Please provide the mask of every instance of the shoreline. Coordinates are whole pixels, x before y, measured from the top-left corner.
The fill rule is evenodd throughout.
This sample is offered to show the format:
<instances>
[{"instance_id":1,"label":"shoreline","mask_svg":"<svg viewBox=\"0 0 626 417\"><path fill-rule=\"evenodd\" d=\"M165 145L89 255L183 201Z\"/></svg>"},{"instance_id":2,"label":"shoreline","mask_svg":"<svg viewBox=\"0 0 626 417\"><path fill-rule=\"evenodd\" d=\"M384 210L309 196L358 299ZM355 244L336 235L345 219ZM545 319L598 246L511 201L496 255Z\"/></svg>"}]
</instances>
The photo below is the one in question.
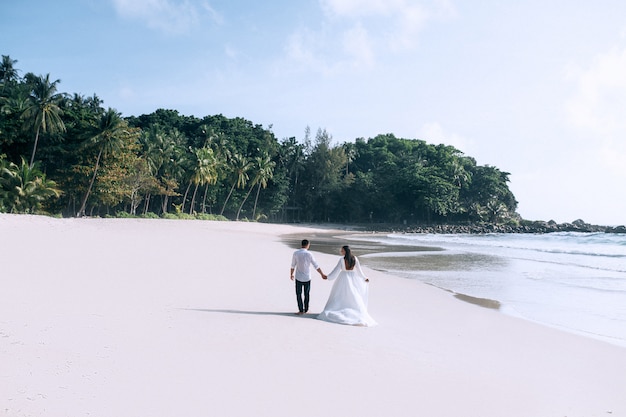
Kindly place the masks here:
<instances>
[{"instance_id":1,"label":"shoreline","mask_svg":"<svg viewBox=\"0 0 626 417\"><path fill-rule=\"evenodd\" d=\"M437 288L364 267L371 281L369 311L380 326L365 328L338 325L295 315L295 298L288 272L292 251L280 238L285 235L342 234L344 230L250 223L133 219L58 219L0 214L0 233L8 244L0 253L4 301L0 305L0 403L7 415L26 416L98 415L102 417L196 415L209 415L290 417L296 408L303 417L340 414L349 417L409 416L422 415L442 417L527 417L625 415L626 349L525 321L466 303ZM321 312L333 284L316 277L312 285L311 312ZM316 257L325 273L335 264L338 256L317 252ZM303 382L312 400L302 407Z\"/></svg>"},{"instance_id":2,"label":"shoreline","mask_svg":"<svg viewBox=\"0 0 626 417\"><path fill-rule=\"evenodd\" d=\"M436 241L404 239L402 244L391 243L385 238L388 233L376 233L350 231L338 233L323 233L311 235L312 241L311 250L329 254L336 254L340 245L349 244L363 265L383 273L434 287L451 295L458 300L547 327L626 348L623 332L614 324L601 320L595 321L605 310L600 309L585 317L573 304L569 310L556 311L564 305L559 299L567 293L555 293L555 299L551 302L540 293L524 287L528 274L534 274L533 269L521 270L510 265L520 265L520 259L503 257L499 255L439 247ZM300 247L296 236L282 236L283 241L293 249ZM502 293L502 286L511 285L511 293ZM529 297L529 293L538 296L537 301ZM472 287L472 283L478 284L478 291ZM483 270L483 278L475 275ZM545 315L550 309L554 315ZM466 284L460 284L460 280L465 280Z\"/></svg>"},{"instance_id":3,"label":"shoreline","mask_svg":"<svg viewBox=\"0 0 626 417\"><path fill-rule=\"evenodd\" d=\"M570 223L557 223L553 221L539 221L522 220L519 225L512 225L489 223L464 223L420 224L376 223L364 224L360 223L352 224L331 224L302 223L305 227L322 228L326 226L342 230L369 233L400 233L423 234L480 234L501 233L524 234L543 234L563 232L594 233L607 233L622 234L626 233L626 226L622 225L610 226L589 224L580 219Z\"/></svg>"},{"instance_id":4,"label":"shoreline","mask_svg":"<svg viewBox=\"0 0 626 417\"><path fill-rule=\"evenodd\" d=\"M332 255L338 254L340 246L344 244L349 244L353 250L360 256L376 253L384 254L386 252L392 252L397 253L404 252L408 253L415 252L442 252L446 250L436 246L410 245L403 245L393 246L375 243L362 240L351 240L346 238L367 234L364 232L343 232L339 233L334 233L330 232L324 233L314 233L310 235L309 240L311 240L311 251ZM489 309L498 310L502 307L500 300L494 300L486 298L475 297L431 284L424 283L440 290L451 294L456 298L461 301ZM300 246L301 234L281 236L281 240L292 249L298 249ZM374 268L380 272L406 279L397 275L392 272ZM362 265L368 266L366 262ZM367 236L372 236L368 232Z\"/></svg>"}]
</instances>

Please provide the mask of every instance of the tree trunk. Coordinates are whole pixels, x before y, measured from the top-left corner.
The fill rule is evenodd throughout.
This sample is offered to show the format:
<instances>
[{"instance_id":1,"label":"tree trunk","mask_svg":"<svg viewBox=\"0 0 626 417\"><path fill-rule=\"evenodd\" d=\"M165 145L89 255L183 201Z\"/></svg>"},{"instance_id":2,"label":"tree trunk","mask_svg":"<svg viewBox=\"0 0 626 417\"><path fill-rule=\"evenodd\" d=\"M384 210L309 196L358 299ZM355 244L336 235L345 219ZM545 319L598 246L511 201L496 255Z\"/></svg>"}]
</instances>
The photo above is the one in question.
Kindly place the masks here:
<instances>
[{"instance_id":1,"label":"tree trunk","mask_svg":"<svg viewBox=\"0 0 626 417\"><path fill-rule=\"evenodd\" d=\"M195 187L190 206L189 213L191 216L193 213L193 208L195 203L195 199L197 192L199 184L197 183Z\"/></svg>"},{"instance_id":2,"label":"tree trunk","mask_svg":"<svg viewBox=\"0 0 626 417\"><path fill-rule=\"evenodd\" d=\"M254 221L255 217L256 211L259 195L261 187L261 185L259 182L258 186L255 200L252 217Z\"/></svg>"},{"instance_id":3,"label":"tree trunk","mask_svg":"<svg viewBox=\"0 0 626 417\"><path fill-rule=\"evenodd\" d=\"M236 218L237 222L239 220L239 216L243 206L247 200L254 186L255 185L251 186L249 190L239 208L237 213Z\"/></svg>"},{"instance_id":4,"label":"tree trunk","mask_svg":"<svg viewBox=\"0 0 626 417\"><path fill-rule=\"evenodd\" d=\"M149 208L149 202L152 194L148 193L145 198L145 203L143 213L144 217L147 213Z\"/></svg>"},{"instance_id":5,"label":"tree trunk","mask_svg":"<svg viewBox=\"0 0 626 417\"><path fill-rule=\"evenodd\" d=\"M140 203L138 188L134 187L131 193L131 199L130 203L129 214L134 215L132 216L136 215L136 210Z\"/></svg>"},{"instance_id":6,"label":"tree trunk","mask_svg":"<svg viewBox=\"0 0 626 417\"><path fill-rule=\"evenodd\" d=\"M220 214L221 215L223 215L225 208L229 199L230 198L233 191L235 187L236 183L233 183L233 184L225 201L221 211Z\"/></svg>"},{"instance_id":7,"label":"tree trunk","mask_svg":"<svg viewBox=\"0 0 626 417\"><path fill-rule=\"evenodd\" d=\"M40 127L37 128L36 135L33 150L31 157L29 168L31 168L32 169L34 162L35 155L38 142L39 135L40 131Z\"/></svg>"},{"instance_id":8,"label":"tree trunk","mask_svg":"<svg viewBox=\"0 0 626 417\"><path fill-rule=\"evenodd\" d=\"M181 213L184 213L185 211L185 205L187 196L192 183L190 181L187 188L185 193L183 199L181 207Z\"/></svg>"},{"instance_id":9,"label":"tree trunk","mask_svg":"<svg viewBox=\"0 0 626 417\"><path fill-rule=\"evenodd\" d=\"M168 195L164 195L162 201L162 214L166 214L167 212L168 203L169 197Z\"/></svg>"},{"instance_id":10,"label":"tree trunk","mask_svg":"<svg viewBox=\"0 0 626 417\"><path fill-rule=\"evenodd\" d=\"M94 170L93 176L92 177L87 191L84 196L78 214L77 212L77 217L81 217L85 215L85 211L87 200L89 196L96 178L97 173L99 165L99 163L103 150L102 146L97 157L96 164Z\"/></svg>"},{"instance_id":11,"label":"tree trunk","mask_svg":"<svg viewBox=\"0 0 626 417\"><path fill-rule=\"evenodd\" d=\"M207 183L205 189L202 205L202 214L205 214L206 210L206 203L207 195L208 191L209 183Z\"/></svg>"}]
</instances>

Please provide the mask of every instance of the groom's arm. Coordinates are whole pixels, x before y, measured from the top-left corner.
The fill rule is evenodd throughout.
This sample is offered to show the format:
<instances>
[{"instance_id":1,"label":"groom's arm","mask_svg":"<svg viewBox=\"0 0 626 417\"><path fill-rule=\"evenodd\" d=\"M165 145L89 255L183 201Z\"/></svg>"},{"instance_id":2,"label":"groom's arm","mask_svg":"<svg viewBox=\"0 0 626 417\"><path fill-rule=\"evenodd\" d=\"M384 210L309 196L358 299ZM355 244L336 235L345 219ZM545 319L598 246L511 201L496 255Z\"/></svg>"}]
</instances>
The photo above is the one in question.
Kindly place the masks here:
<instances>
[{"instance_id":1,"label":"groom's arm","mask_svg":"<svg viewBox=\"0 0 626 417\"><path fill-rule=\"evenodd\" d=\"M317 272L321 275L322 279L327 279L327 275L326 275L322 272L321 267L318 267L317 270Z\"/></svg>"},{"instance_id":2,"label":"groom's arm","mask_svg":"<svg viewBox=\"0 0 626 417\"><path fill-rule=\"evenodd\" d=\"M327 277L322 271L314 256L313 255L309 253L311 263L318 273L321 275L322 279L326 279Z\"/></svg>"}]
</instances>

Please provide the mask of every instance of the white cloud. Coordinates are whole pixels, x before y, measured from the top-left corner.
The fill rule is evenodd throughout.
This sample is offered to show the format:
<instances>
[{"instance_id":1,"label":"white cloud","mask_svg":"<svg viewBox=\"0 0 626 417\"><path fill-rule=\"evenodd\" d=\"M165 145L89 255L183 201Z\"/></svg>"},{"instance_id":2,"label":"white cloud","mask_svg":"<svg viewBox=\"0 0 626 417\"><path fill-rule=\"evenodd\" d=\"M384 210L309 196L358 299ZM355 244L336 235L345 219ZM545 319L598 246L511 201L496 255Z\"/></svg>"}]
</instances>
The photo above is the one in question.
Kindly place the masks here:
<instances>
[{"instance_id":1,"label":"white cloud","mask_svg":"<svg viewBox=\"0 0 626 417\"><path fill-rule=\"evenodd\" d=\"M304 26L292 34L288 41L287 52L290 59L313 70L326 74L358 69L369 69L376 65L376 59L389 51L400 52L414 48L418 41L420 33L426 22L433 19L446 18L454 15L454 11L447 0L319 0L324 17L320 24L320 28L316 30Z\"/></svg>"},{"instance_id":2,"label":"white cloud","mask_svg":"<svg viewBox=\"0 0 626 417\"><path fill-rule=\"evenodd\" d=\"M361 21L366 27L376 26L378 22L384 22L380 26L387 29L381 31L382 37L381 41L384 47L389 47L396 51L404 50L413 48L418 43L418 35L427 21L435 19L445 19L456 15L456 11L448 0L436 0L432 1L418 0L320 0L322 9L329 18L339 18L357 20Z\"/></svg>"},{"instance_id":3,"label":"white cloud","mask_svg":"<svg viewBox=\"0 0 626 417\"><path fill-rule=\"evenodd\" d=\"M395 51L410 49L417 43L419 30L420 31L425 23L430 17L428 12L418 6L402 8L396 18L396 30L391 33L388 37L388 43Z\"/></svg>"},{"instance_id":4,"label":"white cloud","mask_svg":"<svg viewBox=\"0 0 626 417\"><path fill-rule=\"evenodd\" d=\"M206 2L200 1L195 2L188 0L179 1L175 0L112 0L115 9L119 15L125 18L143 21L150 28L163 31L172 34L179 34L188 32L191 28L196 27L205 16L216 23L220 23L222 19L218 13Z\"/></svg>"},{"instance_id":5,"label":"white cloud","mask_svg":"<svg viewBox=\"0 0 626 417\"><path fill-rule=\"evenodd\" d=\"M224 20L223 16L208 3L206 2L202 2L201 7L202 5L202 8L208 15L214 23L219 24L223 24Z\"/></svg>"},{"instance_id":6,"label":"white cloud","mask_svg":"<svg viewBox=\"0 0 626 417\"><path fill-rule=\"evenodd\" d=\"M320 0L321 7L325 14L331 17L350 17L354 18L358 17L375 16L395 16L409 14L413 11L418 10L429 10L429 15L436 17L448 17L456 15L456 10L449 0L343 0Z\"/></svg>"},{"instance_id":7,"label":"white cloud","mask_svg":"<svg viewBox=\"0 0 626 417\"><path fill-rule=\"evenodd\" d=\"M405 1L401 0L320 0L320 4L324 12L329 16L344 17L359 17L373 15L386 15L395 10L402 7Z\"/></svg>"},{"instance_id":8,"label":"white cloud","mask_svg":"<svg viewBox=\"0 0 626 417\"><path fill-rule=\"evenodd\" d=\"M289 59L297 64L300 68L330 76L348 72L353 73L373 66L375 59L367 32L359 24L338 34L325 31L313 31L307 28L303 28L292 34L288 40L286 51Z\"/></svg>"},{"instance_id":9,"label":"white cloud","mask_svg":"<svg viewBox=\"0 0 626 417\"><path fill-rule=\"evenodd\" d=\"M443 127L437 122L431 122L423 125L418 131L418 138L432 144L443 144L452 146L463 152L465 154L471 156L472 141L460 135L445 131Z\"/></svg>"},{"instance_id":10,"label":"white cloud","mask_svg":"<svg viewBox=\"0 0 626 417\"><path fill-rule=\"evenodd\" d=\"M287 47L287 53L289 58L302 66L315 72L327 73L331 72L331 65L326 63L322 58L321 51L324 43L322 33L315 33L306 28L303 28L292 34L288 40Z\"/></svg>"},{"instance_id":11,"label":"white cloud","mask_svg":"<svg viewBox=\"0 0 626 417\"><path fill-rule=\"evenodd\" d=\"M614 47L610 51L597 55L587 68L570 68L567 74L567 79L573 83L575 88L573 95L567 103L567 110L571 126L583 132L587 139L587 143L590 147L591 157L603 167L610 169L613 174L626 178L626 166L623 162L626 158L626 146L623 141L626 136L626 118L623 113L626 108L626 48Z\"/></svg>"},{"instance_id":12,"label":"white cloud","mask_svg":"<svg viewBox=\"0 0 626 417\"><path fill-rule=\"evenodd\" d=\"M597 156L600 166L605 168L613 175L626 180L626 144L617 142L613 140L605 140L598 149Z\"/></svg>"},{"instance_id":13,"label":"white cloud","mask_svg":"<svg viewBox=\"0 0 626 417\"><path fill-rule=\"evenodd\" d=\"M238 50L234 47L228 44L224 46L224 52L226 56L232 60L236 60L239 58L240 54Z\"/></svg>"},{"instance_id":14,"label":"white cloud","mask_svg":"<svg viewBox=\"0 0 626 417\"><path fill-rule=\"evenodd\" d=\"M125 87L121 87L118 92L118 96L122 99L127 101L130 100L135 100L137 97L135 90L130 87L126 86Z\"/></svg>"},{"instance_id":15,"label":"white cloud","mask_svg":"<svg viewBox=\"0 0 626 417\"><path fill-rule=\"evenodd\" d=\"M617 130L626 131L626 119L623 115L623 110L626 106L626 53L626 49L614 48L607 53L598 55L587 69L573 68L569 70L567 76L569 80L574 82L576 89L575 95L568 104L568 109L571 120L574 125L585 128L589 128L605 134L612 134Z\"/></svg>"},{"instance_id":16,"label":"white cloud","mask_svg":"<svg viewBox=\"0 0 626 417\"><path fill-rule=\"evenodd\" d=\"M346 55L352 58L351 61L357 65L363 65L368 67L372 65L374 61L374 53L372 50L371 45L367 31L360 25L356 25L356 26L344 32L342 43L343 49Z\"/></svg>"}]
</instances>

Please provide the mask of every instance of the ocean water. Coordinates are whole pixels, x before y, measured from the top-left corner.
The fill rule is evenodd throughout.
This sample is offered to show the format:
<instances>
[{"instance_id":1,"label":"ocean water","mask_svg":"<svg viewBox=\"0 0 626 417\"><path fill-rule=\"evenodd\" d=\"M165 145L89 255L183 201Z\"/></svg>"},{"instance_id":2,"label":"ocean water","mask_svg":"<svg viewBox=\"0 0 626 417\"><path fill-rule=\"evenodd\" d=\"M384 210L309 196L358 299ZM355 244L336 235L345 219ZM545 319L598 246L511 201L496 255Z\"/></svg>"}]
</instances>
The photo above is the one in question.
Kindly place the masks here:
<instances>
[{"instance_id":1,"label":"ocean water","mask_svg":"<svg viewBox=\"0 0 626 417\"><path fill-rule=\"evenodd\" d=\"M362 263L373 268L427 283L458 294L484 300L484 304L498 307L501 312L571 332L588 336L626 347L626 235L598 233L552 233L539 235L527 234L494 234L478 235L456 234L420 234L354 235L348 237Z\"/></svg>"}]
</instances>

